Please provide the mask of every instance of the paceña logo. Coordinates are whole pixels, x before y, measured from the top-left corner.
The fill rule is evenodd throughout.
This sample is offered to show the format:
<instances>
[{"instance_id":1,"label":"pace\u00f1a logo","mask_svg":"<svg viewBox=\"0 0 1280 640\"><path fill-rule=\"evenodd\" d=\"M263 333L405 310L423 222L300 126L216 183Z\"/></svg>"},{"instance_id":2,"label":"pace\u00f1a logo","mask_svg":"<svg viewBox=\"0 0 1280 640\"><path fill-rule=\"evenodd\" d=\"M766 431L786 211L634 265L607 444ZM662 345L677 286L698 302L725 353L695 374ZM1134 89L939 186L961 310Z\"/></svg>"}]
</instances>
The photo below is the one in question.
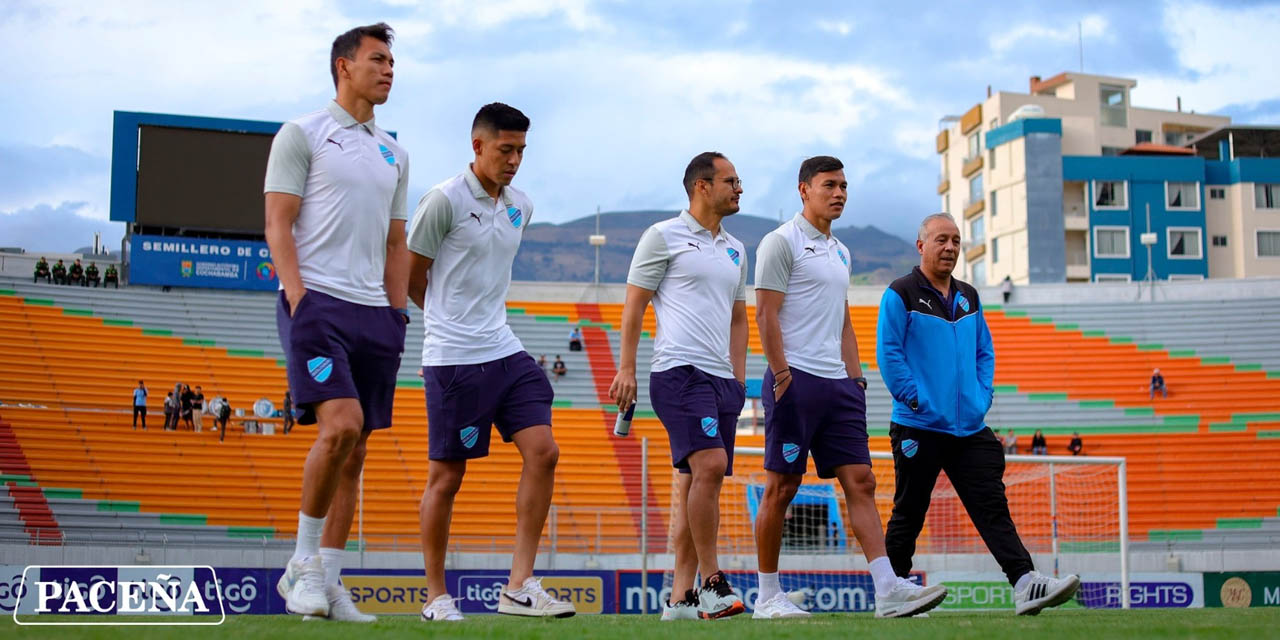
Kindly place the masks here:
<instances>
[{"instance_id":1,"label":"pace\u00f1a logo","mask_svg":"<svg viewBox=\"0 0 1280 640\"><path fill-rule=\"evenodd\" d=\"M225 620L226 613L221 593L214 589L212 595L205 587L207 582L217 583L216 573L210 566L165 566L134 565L130 566L29 566L24 571L13 611L14 623L25 625L219 625ZM152 616L154 620L102 621L98 616ZM68 615L92 616L83 621L62 619ZM55 621L39 620L42 615L59 616Z\"/></svg>"}]
</instances>

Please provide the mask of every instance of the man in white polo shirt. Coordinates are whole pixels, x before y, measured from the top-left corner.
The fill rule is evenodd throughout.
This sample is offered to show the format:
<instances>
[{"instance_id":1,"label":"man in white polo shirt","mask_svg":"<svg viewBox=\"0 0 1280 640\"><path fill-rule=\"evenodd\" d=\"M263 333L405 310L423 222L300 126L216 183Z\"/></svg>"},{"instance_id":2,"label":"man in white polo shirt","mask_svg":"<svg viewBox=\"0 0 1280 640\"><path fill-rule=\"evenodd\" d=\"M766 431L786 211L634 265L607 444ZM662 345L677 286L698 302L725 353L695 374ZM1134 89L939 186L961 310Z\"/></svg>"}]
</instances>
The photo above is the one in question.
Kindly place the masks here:
<instances>
[{"instance_id":1,"label":"man in white polo shirt","mask_svg":"<svg viewBox=\"0 0 1280 640\"><path fill-rule=\"evenodd\" d=\"M368 437L373 430L390 427L396 379L408 316L406 305L408 254L405 239L408 158L401 146L374 123L373 106L386 102L392 82L391 28L381 23L349 30L333 41L330 68L338 95L326 108L284 124L273 142L266 175L266 236L281 284L276 321L286 358L289 386L302 413L299 425L318 424L318 434L304 466L296 550L277 586L290 612L336 620L370 622L375 618L358 612L340 581L341 561L352 521Z\"/></svg>"},{"instance_id":2,"label":"man in white polo shirt","mask_svg":"<svg viewBox=\"0 0 1280 640\"><path fill-rule=\"evenodd\" d=\"M812 451L818 478L836 478L843 489L851 525L870 567L875 583L877 617L901 617L925 612L943 601L947 590L939 584L926 589L896 576L885 552L884 534L875 502L875 479L871 466L866 425L866 379L862 374L857 342L848 310L847 293L851 273L849 249L831 233L831 223L843 214L848 188L841 161L831 156L818 156L805 160L800 167L798 188L804 209L791 220L765 236L758 249L756 270L757 324L768 364L764 382L766 485L755 525L759 570L759 589L753 615L756 619L806 617L810 614L795 605L779 585L778 566L785 513L806 472L808 456Z\"/></svg>"},{"instance_id":3,"label":"man in white polo shirt","mask_svg":"<svg viewBox=\"0 0 1280 640\"><path fill-rule=\"evenodd\" d=\"M553 391L544 373L506 323L505 299L510 285L512 264L534 209L526 194L510 186L522 161L530 120L519 110L497 102L480 108L471 127L474 161L464 172L432 188L419 202L410 231L410 296L424 311L423 376L429 427L429 476L420 506L420 523L428 596L420 617L425 621L463 620L446 588L444 564L454 500L462 482L468 460L488 456L491 426L495 424L504 442L514 442L524 462L516 497L517 525L509 584L498 597L498 613L539 617L568 617L575 614L574 606L551 597L532 575L539 540L551 502L558 451L550 426Z\"/></svg>"},{"instance_id":4,"label":"man in white polo shirt","mask_svg":"<svg viewBox=\"0 0 1280 640\"><path fill-rule=\"evenodd\" d=\"M731 475L736 423L745 401L745 363L748 334L745 297L748 264L743 244L721 227L722 220L738 211L742 187L733 165L721 154L707 151L692 158L683 177L690 204L678 217L659 222L645 231L632 258L623 313L620 364L609 393L623 412L636 400L636 354L642 318L650 300L654 305L658 326L651 369L650 403L668 432L673 465L681 471L678 486L679 503L673 505L675 568L672 594L680 600L664 603L663 620L695 618L712 619L740 614L746 609L718 567L719 496L724 477ZM699 572L704 580L695 593L695 572Z\"/></svg>"}]
</instances>

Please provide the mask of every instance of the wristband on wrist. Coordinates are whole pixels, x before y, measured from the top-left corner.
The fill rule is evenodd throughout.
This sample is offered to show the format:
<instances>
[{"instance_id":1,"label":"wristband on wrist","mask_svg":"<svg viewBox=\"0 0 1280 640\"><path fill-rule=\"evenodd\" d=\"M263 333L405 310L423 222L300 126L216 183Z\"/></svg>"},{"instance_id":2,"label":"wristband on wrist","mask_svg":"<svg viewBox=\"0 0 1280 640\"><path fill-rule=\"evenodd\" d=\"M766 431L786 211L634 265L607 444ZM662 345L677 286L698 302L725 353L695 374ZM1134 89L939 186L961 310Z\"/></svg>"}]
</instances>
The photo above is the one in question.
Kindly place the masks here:
<instances>
[{"instance_id":1,"label":"wristband on wrist","mask_svg":"<svg viewBox=\"0 0 1280 640\"><path fill-rule=\"evenodd\" d=\"M411 317L409 313L407 308L398 308L394 309L403 317L404 322L406 325L411 323Z\"/></svg>"},{"instance_id":2,"label":"wristband on wrist","mask_svg":"<svg viewBox=\"0 0 1280 640\"><path fill-rule=\"evenodd\" d=\"M853 381L861 386L861 387L865 392L866 388L867 390L868 382L866 378L861 376L853 378Z\"/></svg>"}]
</instances>

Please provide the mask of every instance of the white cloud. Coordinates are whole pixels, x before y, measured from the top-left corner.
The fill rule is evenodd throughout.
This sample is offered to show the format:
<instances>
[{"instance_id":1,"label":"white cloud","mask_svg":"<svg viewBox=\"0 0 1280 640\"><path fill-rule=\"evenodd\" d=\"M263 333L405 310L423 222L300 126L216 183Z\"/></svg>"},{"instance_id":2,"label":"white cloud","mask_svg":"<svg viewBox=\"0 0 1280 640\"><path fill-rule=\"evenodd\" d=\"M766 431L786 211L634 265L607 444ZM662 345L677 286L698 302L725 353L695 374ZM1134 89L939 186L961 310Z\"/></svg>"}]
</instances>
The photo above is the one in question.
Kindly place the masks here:
<instances>
[{"instance_id":1,"label":"white cloud","mask_svg":"<svg viewBox=\"0 0 1280 640\"><path fill-rule=\"evenodd\" d=\"M1080 22L1057 26L1051 26L1036 24L1022 24L989 37L988 42L991 50L998 54L1007 53L1027 40L1043 42L1076 43L1082 36L1087 39L1101 38L1108 40L1113 39L1108 29L1109 25L1105 17L1096 14L1092 14L1082 18Z\"/></svg>"},{"instance_id":2,"label":"white cloud","mask_svg":"<svg viewBox=\"0 0 1280 640\"><path fill-rule=\"evenodd\" d=\"M816 22L816 26L822 31L835 34L842 36L847 36L853 31L853 25L847 21L836 21L821 19Z\"/></svg>"},{"instance_id":3,"label":"white cloud","mask_svg":"<svg viewBox=\"0 0 1280 640\"><path fill-rule=\"evenodd\" d=\"M486 29L534 19L558 18L575 31L591 31L608 30L608 24L592 9L592 0L442 0L430 8L426 15L439 18L446 24L452 26L469 26ZM405 5L412 6L416 3L406 0Z\"/></svg>"}]
</instances>

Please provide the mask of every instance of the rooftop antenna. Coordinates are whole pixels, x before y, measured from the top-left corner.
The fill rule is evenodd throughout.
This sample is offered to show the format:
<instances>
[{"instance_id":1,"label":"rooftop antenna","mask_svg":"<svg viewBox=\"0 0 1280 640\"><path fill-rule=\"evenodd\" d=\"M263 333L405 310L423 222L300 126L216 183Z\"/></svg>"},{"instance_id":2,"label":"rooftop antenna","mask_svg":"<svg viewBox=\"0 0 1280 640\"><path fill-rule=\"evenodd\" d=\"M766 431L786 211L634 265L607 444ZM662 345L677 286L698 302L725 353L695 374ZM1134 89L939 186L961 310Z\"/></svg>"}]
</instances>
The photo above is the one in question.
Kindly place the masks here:
<instances>
[{"instance_id":1,"label":"rooftop antenna","mask_svg":"<svg viewBox=\"0 0 1280 640\"><path fill-rule=\"evenodd\" d=\"M1078 41L1079 45L1078 49L1079 53L1079 60L1080 72L1084 73L1083 39L1082 22L1078 20Z\"/></svg>"}]
</instances>

